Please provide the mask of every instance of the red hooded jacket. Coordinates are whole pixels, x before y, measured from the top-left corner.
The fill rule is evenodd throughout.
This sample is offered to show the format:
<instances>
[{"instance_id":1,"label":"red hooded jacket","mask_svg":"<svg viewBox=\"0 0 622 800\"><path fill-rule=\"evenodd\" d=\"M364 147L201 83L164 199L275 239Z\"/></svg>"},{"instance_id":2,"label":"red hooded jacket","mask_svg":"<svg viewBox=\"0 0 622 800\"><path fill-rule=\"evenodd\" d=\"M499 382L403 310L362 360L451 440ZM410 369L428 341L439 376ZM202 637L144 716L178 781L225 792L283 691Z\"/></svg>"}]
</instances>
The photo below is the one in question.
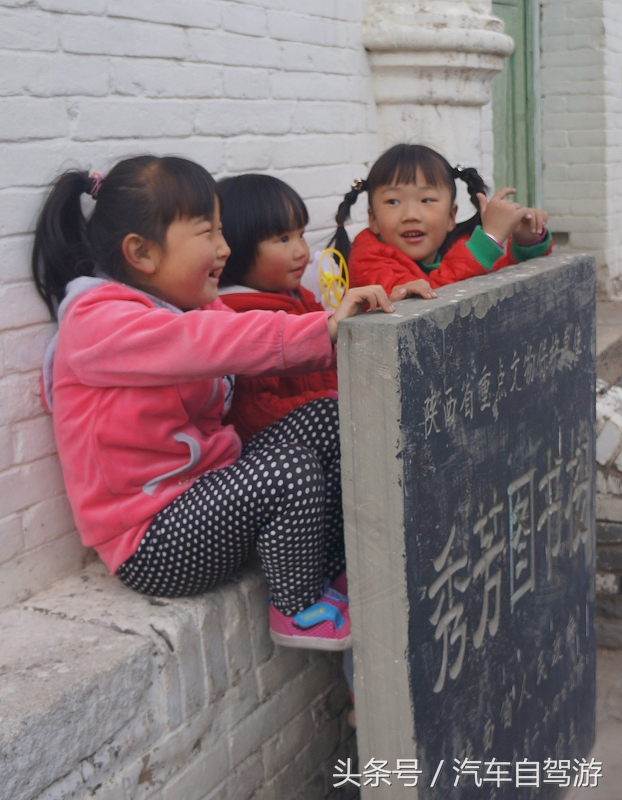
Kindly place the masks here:
<instances>
[{"instance_id":1,"label":"red hooded jacket","mask_svg":"<svg viewBox=\"0 0 622 800\"><path fill-rule=\"evenodd\" d=\"M455 242L444 256L439 266L427 272L400 250L379 240L369 229L364 229L354 240L348 264L351 287L380 284L389 295L395 286L419 279L427 280L433 289L479 275L484 275L510 265L551 252L552 247L550 233L541 241L527 247L516 246L509 239L506 252L477 228L471 238L470 243L475 240L478 246L478 251L485 252L488 269L475 257L467 245L468 237L464 237Z\"/></svg>"},{"instance_id":2,"label":"red hooded jacket","mask_svg":"<svg viewBox=\"0 0 622 800\"><path fill-rule=\"evenodd\" d=\"M233 424L244 443L254 434L280 419L296 408L318 398L337 395L337 379L336 370L331 369L324 371L315 371L296 376L280 376L236 377L235 390L231 408L224 420L224 424ZM302 287L298 288L299 300L286 293L262 292L243 287L228 287L220 295L221 301L237 312L256 310L284 311L290 314L298 315L325 310L316 302L312 293Z\"/></svg>"}]
</instances>

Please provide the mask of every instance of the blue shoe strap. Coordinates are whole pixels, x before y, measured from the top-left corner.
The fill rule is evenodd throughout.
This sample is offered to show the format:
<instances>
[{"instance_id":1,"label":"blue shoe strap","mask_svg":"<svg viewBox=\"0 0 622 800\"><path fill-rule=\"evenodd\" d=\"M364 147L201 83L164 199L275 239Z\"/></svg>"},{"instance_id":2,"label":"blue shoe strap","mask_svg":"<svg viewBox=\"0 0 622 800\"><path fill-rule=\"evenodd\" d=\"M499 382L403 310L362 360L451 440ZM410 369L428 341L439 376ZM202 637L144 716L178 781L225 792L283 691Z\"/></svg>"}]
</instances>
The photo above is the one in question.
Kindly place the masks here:
<instances>
[{"instance_id":1,"label":"blue shoe strap","mask_svg":"<svg viewBox=\"0 0 622 800\"><path fill-rule=\"evenodd\" d=\"M323 593L324 597L325 597L336 602L349 603L348 597L327 585L326 585Z\"/></svg>"},{"instance_id":2,"label":"blue shoe strap","mask_svg":"<svg viewBox=\"0 0 622 800\"><path fill-rule=\"evenodd\" d=\"M337 607L327 602L318 602L294 616L293 620L297 627L303 629L307 629L326 621L333 622L337 630L341 628L344 623L343 616Z\"/></svg>"}]
</instances>

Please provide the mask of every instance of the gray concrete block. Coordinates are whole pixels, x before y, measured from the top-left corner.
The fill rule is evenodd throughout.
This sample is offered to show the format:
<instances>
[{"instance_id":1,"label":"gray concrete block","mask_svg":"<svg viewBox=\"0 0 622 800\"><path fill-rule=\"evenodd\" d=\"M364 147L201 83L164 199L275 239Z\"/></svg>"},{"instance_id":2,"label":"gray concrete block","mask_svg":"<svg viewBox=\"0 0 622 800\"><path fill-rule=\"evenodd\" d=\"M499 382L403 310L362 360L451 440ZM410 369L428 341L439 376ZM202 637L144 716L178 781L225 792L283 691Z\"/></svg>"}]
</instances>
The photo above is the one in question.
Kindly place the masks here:
<instances>
[{"instance_id":1,"label":"gray concrete block","mask_svg":"<svg viewBox=\"0 0 622 800\"><path fill-rule=\"evenodd\" d=\"M256 674L251 670L237 685L230 688L220 700L219 705L220 712L217 721L217 725L223 735L230 731L259 707L260 703Z\"/></svg>"},{"instance_id":2,"label":"gray concrete block","mask_svg":"<svg viewBox=\"0 0 622 800\"><path fill-rule=\"evenodd\" d=\"M616 595L620 594L622 583L621 576L613 572L597 571L596 576L595 589L596 587L596 595Z\"/></svg>"},{"instance_id":3,"label":"gray concrete block","mask_svg":"<svg viewBox=\"0 0 622 800\"><path fill-rule=\"evenodd\" d=\"M232 772L224 782L207 796L204 800L248 800L255 796L256 791L260 789L264 779L263 767L259 753L247 759Z\"/></svg>"},{"instance_id":4,"label":"gray concrete block","mask_svg":"<svg viewBox=\"0 0 622 800\"><path fill-rule=\"evenodd\" d=\"M252 666L252 647L250 637L248 636L249 624L247 617L246 604L244 596L239 586L234 583L219 591L222 595L224 613L222 619L225 651L228 670L228 678L230 685L236 685Z\"/></svg>"},{"instance_id":5,"label":"gray concrete block","mask_svg":"<svg viewBox=\"0 0 622 800\"><path fill-rule=\"evenodd\" d=\"M605 521L622 523L622 498L617 497L610 495L597 494L596 499L596 518L600 521Z\"/></svg>"},{"instance_id":6,"label":"gray concrete block","mask_svg":"<svg viewBox=\"0 0 622 800\"><path fill-rule=\"evenodd\" d=\"M309 663L308 651L303 649L275 647L271 658L259 666L256 671L260 698L263 702L281 688L282 684L298 676Z\"/></svg>"},{"instance_id":7,"label":"gray concrete block","mask_svg":"<svg viewBox=\"0 0 622 800\"><path fill-rule=\"evenodd\" d=\"M286 684L278 694L273 696L259 706L230 731L229 738L231 763L234 767L259 748L288 722L308 705L326 685L328 677L327 670L308 667L299 676ZM320 746L319 738L316 743Z\"/></svg>"},{"instance_id":8,"label":"gray concrete block","mask_svg":"<svg viewBox=\"0 0 622 800\"><path fill-rule=\"evenodd\" d=\"M622 595L619 594L615 595L596 596L596 606L597 614L606 617L617 619L622 619Z\"/></svg>"},{"instance_id":9,"label":"gray concrete block","mask_svg":"<svg viewBox=\"0 0 622 800\"><path fill-rule=\"evenodd\" d=\"M283 765L294 759L298 754L303 743L312 741L317 733L316 725L310 708L306 708L278 730L273 737L262 746L262 759L264 766L266 779L270 779L281 769Z\"/></svg>"},{"instance_id":10,"label":"gray concrete block","mask_svg":"<svg viewBox=\"0 0 622 800\"><path fill-rule=\"evenodd\" d=\"M153 645L142 638L63 619L43 613L20 609L5 611L0 617L3 634L3 644L0 657L2 679L0 685L0 785L5 797L15 800L29 800L98 749L135 715L153 677Z\"/></svg>"},{"instance_id":11,"label":"gray concrete block","mask_svg":"<svg viewBox=\"0 0 622 800\"><path fill-rule=\"evenodd\" d=\"M615 545L599 545L597 549L597 563L598 569L616 572L622 572L622 545Z\"/></svg>"},{"instance_id":12,"label":"gray concrete block","mask_svg":"<svg viewBox=\"0 0 622 800\"><path fill-rule=\"evenodd\" d=\"M204 651L204 656L209 675L209 697L212 702L221 696L228 689L227 665L224 647L224 639L220 617L221 606L214 599L210 599L206 606L206 612L202 626L202 639Z\"/></svg>"},{"instance_id":13,"label":"gray concrete block","mask_svg":"<svg viewBox=\"0 0 622 800\"><path fill-rule=\"evenodd\" d=\"M226 742L222 740L207 750L199 750L189 762L185 764L182 770L163 787L162 792L163 800L203 800L209 792L226 779L230 771Z\"/></svg>"},{"instance_id":14,"label":"gray concrete block","mask_svg":"<svg viewBox=\"0 0 622 800\"><path fill-rule=\"evenodd\" d=\"M622 544L622 524L618 523L611 523L597 519L596 528L596 536L598 544Z\"/></svg>"},{"instance_id":15,"label":"gray concrete block","mask_svg":"<svg viewBox=\"0 0 622 800\"><path fill-rule=\"evenodd\" d=\"M592 259L554 255L437 290L436 301L409 300L396 304L396 314L367 314L339 323L339 381L346 544L355 663L355 684L360 764L376 759L418 758L423 774L418 790L420 800L471 796L464 782L454 791L455 773L449 768L432 788L430 784L438 763L453 765L453 759L544 760L554 750L567 759L588 755L594 737L595 641L593 624L595 550L594 479L595 283ZM362 798L405 797L410 793L394 779L393 785L362 788ZM478 797L515 798L515 787L483 785ZM540 797L551 798L555 790L544 786Z\"/></svg>"},{"instance_id":16,"label":"gray concrete block","mask_svg":"<svg viewBox=\"0 0 622 800\"><path fill-rule=\"evenodd\" d=\"M622 620L606 617L598 616L595 620L595 625L598 647L610 650L618 650L622 649Z\"/></svg>"},{"instance_id":17,"label":"gray concrete block","mask_svg":"<svg viewBox=\"0 0 622 800\"><path fill-rule=\"evenodd\" d=\"M195 759L198 753L204 751L212 751L220 737L212 731L218 708L212 706L202 710L191 719L163 736L149 747L143 747L140 761L140 771L137 777L135 788L131 794L132 800L141 800L151 796L152 790L164 788L172 778L184 768L186 764ZM141 752L137 747L134 752Z\"/></svg>"},{"instance_id":18,"label":"gray concrete block","mask_svg":"<svg viewBox=\"0 0 622 800\"><path fill-rule=\"evenodd\" d=\"M126 588L97 563L35 597L0 621L0 637L12 637L18 644L0 660L0 724L0 799L5 800L184 800L250 799L264 784L263 748L271 739L270 768L275 776L300 755L300 740L324 754L327 736L333 748L331 723L342 729L343 720L323 717L320 729L309 707L333 692L340 658L321 653L312 659L306 651L276 649L260 641L266 630L265 581L255 567L219 589L197 598L174 600L144 597ZM288 740L278 737L289 719L305 718L303 727L292 726ZM30 699L35 711L21 704L13 713L12 705L21 694ZM24 653L26 668L16 667L14 653ZM262 670L262 703L255 664ZM16 625L16 619L28 620L28 625ZM46 686L40 697L37 686Z\"/></svg>"},{"instance_id":19,"label":"gray concrete block","mask_svg":"<svg viewBox=\"0 0 622 800\"><path fill-rule=\"evenodd\" d=\"M332 720L322 731L322 736L308 743L302 743L297 757L286 765L274 778L265 782L261 790L257 793L256 800L273 800L277 798L281 800L296 800L301 797L307 799L307 795L302 793L302 789L314 776L315 772L321 773L321 764L332 756L340 744L339 727L339 720ZM313 800L317 797L322 797L325 790L324 779L318 776L317 781L313 781L315 793L320 785L323 793L319 795L313 794L309 796L309 800Z\"/></svg>"},{"instance_id":20,"label":"gray concrete block","mask_svg":"<svg viewBox=\"0 0 622 800\"><path fill-rule=\"evenodd\" d=\"M250 626L251 642L256 666L261 664L270 658L274 650L274 645L269 635L268 603L269 591L263 574L253 571L242 587L246 597L247 609Z\"/></svg>"}]
</instances>

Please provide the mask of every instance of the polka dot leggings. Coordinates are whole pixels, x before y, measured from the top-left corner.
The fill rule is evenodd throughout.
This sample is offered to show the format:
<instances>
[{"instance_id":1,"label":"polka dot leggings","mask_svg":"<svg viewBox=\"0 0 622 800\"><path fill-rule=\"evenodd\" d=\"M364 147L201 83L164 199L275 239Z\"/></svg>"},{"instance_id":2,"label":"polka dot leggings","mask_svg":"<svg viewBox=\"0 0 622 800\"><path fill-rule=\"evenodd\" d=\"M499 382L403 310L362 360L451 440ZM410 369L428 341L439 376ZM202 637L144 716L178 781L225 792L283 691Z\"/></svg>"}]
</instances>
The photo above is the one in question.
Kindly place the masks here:
<instances>
[{"instance_id":1,"label":"polka dot leggings","mask_svg":"<svg viewBox=\"0 0 622 800\"><path fill-rule=\"evenodd\" d=\"M325 397L302 406L248 440L239 459L230 466L205 474L155 517L135 553L118 568L117 575L128 586L144 594L174 597L200 594L222 582L244 563L256 545L276 608L288 615L295 614L317 601L325 580L335 578L345 567L341 496L338 415L337 400Z\"/></svg>"}]
</instances>

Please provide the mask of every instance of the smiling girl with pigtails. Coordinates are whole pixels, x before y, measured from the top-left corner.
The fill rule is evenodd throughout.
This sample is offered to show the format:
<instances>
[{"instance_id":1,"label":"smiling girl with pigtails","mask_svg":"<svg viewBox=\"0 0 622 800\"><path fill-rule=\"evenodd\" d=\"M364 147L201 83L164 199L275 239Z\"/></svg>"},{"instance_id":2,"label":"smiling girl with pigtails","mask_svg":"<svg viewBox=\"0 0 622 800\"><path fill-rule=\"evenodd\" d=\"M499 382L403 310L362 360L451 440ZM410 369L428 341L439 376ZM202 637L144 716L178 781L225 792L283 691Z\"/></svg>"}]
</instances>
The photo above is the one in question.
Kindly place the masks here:
<instances>
[{"instance_id":1,"label":"smiling girl with pigtails","mask_svg":"<svg viewBox=\"0 0 622 800\"><path fill-rule=\"evenodd\" d=\"M386 151L374 164L367 179L356 181L339 207L336 217L338 227L334 238L335 246L347 259L351 286L361 286L372 283L382 285L393 302L415 294L428 299L435 297L434 288L479 275L549 253L552 248L551 236L545 226L547 215L545 211L524 207L507 199L516 189L502 188L487 201L485 184L476 169L459 166L453 168L443 156L426 146L399 144ZM368 194L369 227L361 232L351 246L344 226L349 218L351 208L363 190ZM477 214L464 222L456 223L456 178L464 181Z\"/></svg>"}]
</instances>

